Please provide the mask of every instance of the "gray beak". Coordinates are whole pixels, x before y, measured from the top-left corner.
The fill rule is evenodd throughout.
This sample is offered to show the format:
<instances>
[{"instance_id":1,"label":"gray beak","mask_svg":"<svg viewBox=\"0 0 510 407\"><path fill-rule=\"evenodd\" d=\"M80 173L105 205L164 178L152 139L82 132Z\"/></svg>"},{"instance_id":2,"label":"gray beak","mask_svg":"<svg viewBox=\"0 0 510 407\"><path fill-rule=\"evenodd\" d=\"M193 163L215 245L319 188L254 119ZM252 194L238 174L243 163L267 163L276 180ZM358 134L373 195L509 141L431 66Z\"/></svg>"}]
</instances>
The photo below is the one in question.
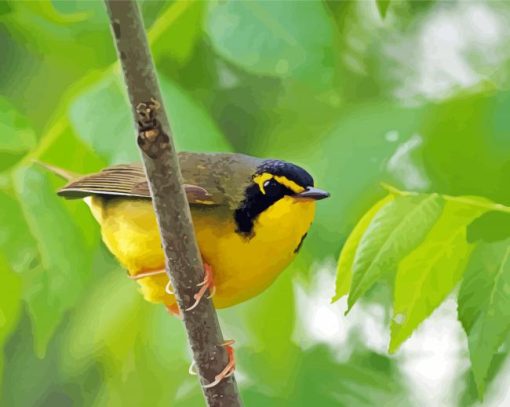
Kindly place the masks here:
<instances>
[{"instance_id":1,"label":"gray beak","mask_svg":"<svg viewBox=\"0 0 510 407\"><path fill-rule=\"evenodd\" d=\"M330 195L329 193L323 190L317 188L311 187L307 187L306 190L300 193L293 195L296 198L319 200L324 199L329 197Z\"/></svg>"}]
</instances>

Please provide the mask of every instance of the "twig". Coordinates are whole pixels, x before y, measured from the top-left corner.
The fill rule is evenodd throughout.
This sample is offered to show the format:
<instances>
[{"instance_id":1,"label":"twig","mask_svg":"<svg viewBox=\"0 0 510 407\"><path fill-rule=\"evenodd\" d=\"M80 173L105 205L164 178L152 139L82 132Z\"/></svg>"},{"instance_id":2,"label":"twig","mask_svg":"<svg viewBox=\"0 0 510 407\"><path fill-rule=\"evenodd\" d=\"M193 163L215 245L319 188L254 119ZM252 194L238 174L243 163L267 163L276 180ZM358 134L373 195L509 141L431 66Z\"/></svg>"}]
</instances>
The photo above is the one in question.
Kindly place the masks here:
<instances>
[{"instance_id":1,"label":"twig","mask_svg":"<svg viewBox=\"0 0 510 407\"><path fill-rule=\"evenodd\" d=\"M197 286L204 278L203 266L192 227L189 207L183 188L182 178L169 124L162 101L161 95L141 16L134 0L105 0L116 45L119 58L123 68L124 76L137 130L138 143L140 147L156 213L166 259L166 271L170 278L180 309L183 310L193 304ZM197 371L202 379L202 387L208 406L240 406L241 402L234 378L230 377L220 382L217 386L210 388L203 387L214 381L216 375L223 370L229 360L222 344L224 342L215 310L210 300L204 297L199 305L190 312L183 311L183 318Z\"/></svg>"}]
</instances>

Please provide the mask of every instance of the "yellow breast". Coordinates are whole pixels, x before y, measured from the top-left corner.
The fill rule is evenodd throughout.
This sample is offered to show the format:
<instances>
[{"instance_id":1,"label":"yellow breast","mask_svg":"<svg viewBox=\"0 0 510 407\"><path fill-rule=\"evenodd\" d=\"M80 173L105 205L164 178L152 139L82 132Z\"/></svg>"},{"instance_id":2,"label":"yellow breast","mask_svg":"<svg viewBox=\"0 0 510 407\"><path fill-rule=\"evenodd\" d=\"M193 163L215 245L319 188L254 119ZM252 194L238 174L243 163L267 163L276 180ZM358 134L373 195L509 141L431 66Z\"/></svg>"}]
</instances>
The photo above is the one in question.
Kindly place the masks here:
<instances>
[{"instance_id":1,"label":"yellow breast","mask_svg":"<svg viewBox=\"0 0 510 407\"><path fill-rule=\"evenodd\" d=\"M292 260L314 217L315 201L297 200L289 196L285 196L262 213L255 222L253 237L246 237L235 232L236 226L231 213L216 207L192 207L192 216L199 247L204 260L213 268L216 291L214 298L215 306L220 308L230 306L248 299L263 291ZM101 225L103 239L110 250L132 276L142 272L164 268L164 257L158 230L151 202L143 199L133 199L117 198L106 200L96 196L88 202L95 217ZM145 298L149 301L171 305L175 304L175 298L164 291L168 281L167 276L163 274L138 280Z\"/></svg>"}]
</instances>

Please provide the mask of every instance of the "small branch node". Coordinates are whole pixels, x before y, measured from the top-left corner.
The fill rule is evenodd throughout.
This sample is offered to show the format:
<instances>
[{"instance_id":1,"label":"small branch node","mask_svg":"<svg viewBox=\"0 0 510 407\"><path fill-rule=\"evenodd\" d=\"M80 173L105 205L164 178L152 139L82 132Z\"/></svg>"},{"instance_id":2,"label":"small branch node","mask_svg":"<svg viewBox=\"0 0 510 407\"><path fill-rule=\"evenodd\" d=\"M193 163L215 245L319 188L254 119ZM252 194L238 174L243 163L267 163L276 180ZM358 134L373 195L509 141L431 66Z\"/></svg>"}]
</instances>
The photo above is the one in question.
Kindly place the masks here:
<instances>
[{"instance_id":1,"label":"small branch node","mask_svg":"<svg viewBox=\"0 0 510 407\"><path fill-rule=\"evenodd\" d=\"M161 108L161 103L154 98L151 98L151 100L147 102L141 102L135 107L138 127L138 137L137 141L139 146L146 155L154 159L160 156L163 151L169 147L169 137L162 129L161 124L156 115L157 111Z\"/></svg>"}]
</instances>

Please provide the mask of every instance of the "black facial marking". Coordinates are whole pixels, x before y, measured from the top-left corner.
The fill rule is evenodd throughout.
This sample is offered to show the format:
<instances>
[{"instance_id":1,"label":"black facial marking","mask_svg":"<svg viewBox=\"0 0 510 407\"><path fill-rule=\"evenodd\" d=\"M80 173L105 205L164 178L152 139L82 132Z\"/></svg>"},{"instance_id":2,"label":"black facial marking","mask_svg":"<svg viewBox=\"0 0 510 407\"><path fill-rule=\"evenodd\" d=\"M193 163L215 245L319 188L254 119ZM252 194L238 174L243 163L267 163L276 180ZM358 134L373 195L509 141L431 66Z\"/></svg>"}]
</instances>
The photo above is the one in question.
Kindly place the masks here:
<instances>
[{"instance_id":1,"label":"black facial marking","mask_svg":"<svg viewBox=\"0 0 510 407\"><path fill-rule=\"evenodd\" d=\"M236 232L240 233L251 238L254 234L253 230L255 218L273 204L286 195L293 195L294 191L286 187L272 178L264 183L265 194L262 193L258 185L255 183L250 184L245 191L245 197L241 204L235 211L234 216L237 227ZM264 173L268 173L278 176L283 176L303 187L314 186L313 178L303 169L293 164L282 161L274 160L266 160L258 167L254 176Z\"/></svg>"},{"instance_id":2,"label":"black facial marking","mask_svg":"<svg viewBox=\"0 0 510 407\"><path fill-rule=\"evenodd\" d=\"M307 233L305 233L301 238L299 243L297 247L295 248L294 253L298 253L302 246L305 239L307 235Z\"/></svg>"},{"instance_id":3,"label":"black facial marking","mask_svg":"<svg viewBox=\"0 0 510 407\"><path fill-rule=\"evenodd\" d=\"M245 194L245 198L238 209L236 210L234 215L237 226L237 232L245 235L248 237L253 237L253 229L254 221L258 215L284 196L293 194L293 191L280 184L274 180L269 180L268 184L264 186L266 194L263 194L257 184L253 184L248 187Z\"/></svg>"}]
</instances>

